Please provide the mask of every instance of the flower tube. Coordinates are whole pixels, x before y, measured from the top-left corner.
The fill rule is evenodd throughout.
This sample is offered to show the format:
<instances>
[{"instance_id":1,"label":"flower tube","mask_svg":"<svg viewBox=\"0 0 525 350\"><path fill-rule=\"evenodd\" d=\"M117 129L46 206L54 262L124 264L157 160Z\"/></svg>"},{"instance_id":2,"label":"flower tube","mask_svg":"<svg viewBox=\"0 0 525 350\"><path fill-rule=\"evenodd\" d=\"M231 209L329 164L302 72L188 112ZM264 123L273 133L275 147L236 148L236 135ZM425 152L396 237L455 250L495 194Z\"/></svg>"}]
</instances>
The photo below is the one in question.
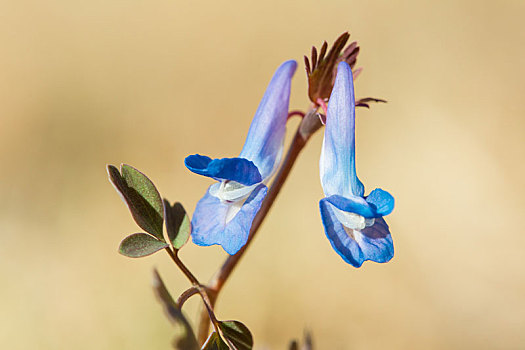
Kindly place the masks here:
<instances>
[{"instance_id":1,"label":"flower tube","mask_svg":"<svg viewBox=\"0 0 525 350\"><path fill-rule=\"evenodd\" d=\"M232 158L213 159L198 154L188 156L185 160L186 167L194 173L212 178L219 181L210 186L206 194L197 204L192 220L192 239L195 244L205 246L219 244L228 253L232 255L239 251L247 242L252 222L260 207L267 192L266 183L276 170L282 157L288 112L291 81L297 65L295 61L286 61L276 71L253 118L244 146L238 157Z\"/></svg>"},{"instance_id":2,"label":"flower tube","mask_svg":"<svg viewBox=\"0 0 525 350\"><path fill-rule=\"evenodd\" d=\"M335 251L348 263L355 267L360 267L364 261L369 260L381 263L388 262L394 255L393 242L387 225L383 217L391 213L394 207L394 198L387 192L381 189L375 189L368 196L364 196L364 186L357 177L355 159L355 103L352 72L350 66L345 62L340 62L338 68L335 83L328 104L325 132L320 160L320 176L325 197L319 203L323 223L326 235Z\"/></svg>"}]
</instances>

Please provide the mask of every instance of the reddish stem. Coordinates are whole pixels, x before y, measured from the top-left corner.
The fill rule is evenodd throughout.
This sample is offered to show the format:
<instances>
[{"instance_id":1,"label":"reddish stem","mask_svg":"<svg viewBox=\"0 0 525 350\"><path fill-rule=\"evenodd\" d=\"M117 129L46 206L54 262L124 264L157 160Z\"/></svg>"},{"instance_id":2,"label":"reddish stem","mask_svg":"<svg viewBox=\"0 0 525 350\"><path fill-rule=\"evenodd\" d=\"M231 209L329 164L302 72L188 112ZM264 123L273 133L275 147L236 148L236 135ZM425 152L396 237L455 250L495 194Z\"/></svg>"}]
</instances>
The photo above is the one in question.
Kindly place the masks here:
<instances>
[{"instance_id":1,"label":"reddish stem","mask_svg":"<svg viewBox=\"0 0 525 350\"><path fill-rule=\"evenodd\" d=\"M208 285L208 297L212 308L214 307L219 293L227 280L249 246L252 241L274 202L288 176L299 154L313 133L315 133L322 125L317 114L317 107L312 107L303 119L297 130L293 140L288 150L286 157L277 174L263 202L259 211L253 221L248 240L244 247L237 253L228 257L222 266L217 272ZM205 342L208 336L210 321L207 310L202 310L200 318L198 339L202 345Z\"/></svg>"},{"instance_id":2,"label":"reddish stem","mask_svg":"<svg viewBox=\"0 0 525 350\"><path fill-rule=\"evenodd\" d=\"M289 119L294 116L301 116L299 117L304 118L305 114L305 112L298 110L293 110L288 113L288 115L287 119Z\"/></svg>"}]
</instances>

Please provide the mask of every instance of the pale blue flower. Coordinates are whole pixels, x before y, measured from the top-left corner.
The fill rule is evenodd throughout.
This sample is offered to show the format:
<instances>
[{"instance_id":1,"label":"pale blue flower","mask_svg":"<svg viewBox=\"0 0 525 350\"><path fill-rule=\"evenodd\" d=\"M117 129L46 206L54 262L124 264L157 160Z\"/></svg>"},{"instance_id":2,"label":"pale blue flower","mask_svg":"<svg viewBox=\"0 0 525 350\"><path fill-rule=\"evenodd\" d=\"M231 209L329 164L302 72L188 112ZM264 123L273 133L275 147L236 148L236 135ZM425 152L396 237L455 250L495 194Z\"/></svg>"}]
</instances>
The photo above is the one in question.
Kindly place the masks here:
<instances>
[{"instance_id":1,"label":"pale blue flower","mask_svg":"<svg viewBox=\"0 0 525 350\"><path fill-rule=\"evenodd\" d=\"M325 232L333 248L346 262L356 267L360 267L364 261L369 260L381 263L389 261L394 255L393 242L387 225L383 217L391 213L394 207L394 198L387 192L380 189L373 190L368 196L364 197L364 186L358 178L356 173L355 156L355 103L352 72L347 62L340 62L338 68L335 83L328 104L325 131L320 162L320 173L322 186L326 197L320 201L320 209Z\"/></svg>"},{"instance_id":2,"label":"pale blue flower","mask_svg":"<svg viewBox=\"0 0 525 350\"><path fill-rule=\"evenodd\" d=\"M210 186L206 194L197 204L192 220L192 239L195 244L205 246L220 244L226 252L232 255L239 251L247 241L253 219L257 213L267 192L266 183L276 170L279 165L282 156L289 102L291 80L297 65L295 61L287 61L278 68L271 81L256 112L251 125L243 148L239 156L235 158L212 159L201 155L190 155L185 160L185 165L192 172L220 181ZM234 125L231 130L236 130Z\"/></svg>"}]
</instances>

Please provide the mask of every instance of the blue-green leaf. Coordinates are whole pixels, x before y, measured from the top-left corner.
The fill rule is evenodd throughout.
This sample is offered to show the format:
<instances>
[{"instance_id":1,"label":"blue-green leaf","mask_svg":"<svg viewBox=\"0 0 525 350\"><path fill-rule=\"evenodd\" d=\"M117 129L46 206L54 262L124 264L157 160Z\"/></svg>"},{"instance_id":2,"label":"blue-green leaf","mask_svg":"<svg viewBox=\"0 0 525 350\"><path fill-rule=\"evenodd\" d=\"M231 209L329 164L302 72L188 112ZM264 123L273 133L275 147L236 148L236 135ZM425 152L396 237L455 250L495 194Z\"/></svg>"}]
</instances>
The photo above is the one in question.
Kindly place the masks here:
<instances>
[{"instance_id":1,"label":"blue-green leaf","mask_svg":"<svg viewBox=\"0 0 525 350\"><path fill-rule=\"evenodd\" d=\"M111 182L119 193L127 205L135 221L140 227L160 240L164 241L163 234L164 209L160 195L153 183L142 173L136 169L128 165L123 164L121 167L121 172L115 167L111 165L107 167L109 178Z\"/></svg>"},{"instance_id":2,"label":"blue-green leaf","mask_svg":"<svg viewBox=\"0 0 525 350\"><path fill-rule=\"evenodd\" d=\"M231 350L228 346L215 331L209 337L205 343L202 348L202 350Z\"/></svg>"},{"instance_id":3,"label":"blue-green leaf","mask_svg":"<svg viewBox=\"0 0 525 350\"><path fill-rule=\"evenodd\" d=\"M148 234L144 233L135 233L125 238L121 243L119 247L119 253L125 256L133 258L137 258L147 256L167 247L169 246L164 242L160 241L156 238Z\"/></svg>"},{"instance_id":4,"label":"blue-green leaf","mask_svg":"<svg viewBox=\"0 0 525 350\"><path fill-rule=\"evenodd\" d=\"M165 217L166 223L166 227L169 239L172 244L173 248L178 250L184 246L188 240L191 232L191 227L190 220L184 208L181 203L177 202L171 206L168 200L164 199Z\"/></svg>"},{"instance_id":5,"label":"blue-green leaf","mask_svg":"<svg viewBox=\"0 0 525 350\"><path fill-rule=\"evenodd\" d=\"M253 347L253 338L251 333L245 325L238 321L221 321L219 324L219 328L221 331L224 338L228 343L235 350L251 350Z\"/></svg>"}]
</instances>

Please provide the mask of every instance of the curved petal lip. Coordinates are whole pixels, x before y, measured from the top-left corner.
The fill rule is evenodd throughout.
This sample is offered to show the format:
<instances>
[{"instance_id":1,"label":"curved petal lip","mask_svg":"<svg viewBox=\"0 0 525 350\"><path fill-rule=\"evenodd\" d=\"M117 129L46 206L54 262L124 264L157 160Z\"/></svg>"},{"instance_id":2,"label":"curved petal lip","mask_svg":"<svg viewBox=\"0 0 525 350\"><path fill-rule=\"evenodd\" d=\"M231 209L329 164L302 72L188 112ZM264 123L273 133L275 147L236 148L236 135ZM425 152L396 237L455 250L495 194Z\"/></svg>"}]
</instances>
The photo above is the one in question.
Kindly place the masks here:
<instances>
[{"instance_id":1,"label":"curved petal lip","mask_svg":"<svg viewBox=\"0 0 525 350\"><path fill-rule=\"evenodd\" d=\"M197 174L213 178L217 180L228 180L237 182L243 185L250 186L262 182L262 177L256 165L251 161L244 158L232 158L212 159L206 156L196 154L185 157L185 166L191 171Z\"/></svg>"},{"instance_id":2,"label":"curved petal lip","mask_svg":"<svg viewBox=\"0 0 525 350\"><path fill-rule=\"evenodd\" d=\"M372 191L366 198L366 202L373 207L377 215L384 216L389 215L393 211L395 202L394 197L389 193L379 188Z\"/></svg>"},{"instance_id":3,"label":"curved petal lip","mask_svg":"<svg viewBox=\"0 0 525 350\"><path fill-rule=\"evenodd\" d=\"M392 240L388 226L383 218L376 218L374 225L359 231L353 231L351 235L337 219L331 207L332 204L324 197L319 203L323 223L326 235L332 247L341 257L347 263L357 268L361 266L363 262L369 260L380 263L388 262L394 256L394 249Z\"/></svg>"},{"instance_id":4,"label":"curved petal lip","mask_svg":"<svg viewBox=\"0 0 525 350\"><path fill-rule=\"evenodd\" d=\"M381 216L377 214L374 208L364 199L360 197L354 196L349 198L338 195L333 195L323 199L338 209L343 211L357 214L369 219Z\"/></svg>"},{"instance_id":5,"label":"curved petal lip","mask_svg":"<svg viewBox=\"0 0 525 350\"><path fill-rule=\"evenodd\" d=\"M201 246L221 245L228 254L233 255L237 253L246 243L248 239L253 220L259 210L267 192L267 187L262 184L256 187L233 218L229 222L225 222L232 204L222 202L208 192L198 203L192 219L192 242Z\"/></svg>"}]
</instances>

